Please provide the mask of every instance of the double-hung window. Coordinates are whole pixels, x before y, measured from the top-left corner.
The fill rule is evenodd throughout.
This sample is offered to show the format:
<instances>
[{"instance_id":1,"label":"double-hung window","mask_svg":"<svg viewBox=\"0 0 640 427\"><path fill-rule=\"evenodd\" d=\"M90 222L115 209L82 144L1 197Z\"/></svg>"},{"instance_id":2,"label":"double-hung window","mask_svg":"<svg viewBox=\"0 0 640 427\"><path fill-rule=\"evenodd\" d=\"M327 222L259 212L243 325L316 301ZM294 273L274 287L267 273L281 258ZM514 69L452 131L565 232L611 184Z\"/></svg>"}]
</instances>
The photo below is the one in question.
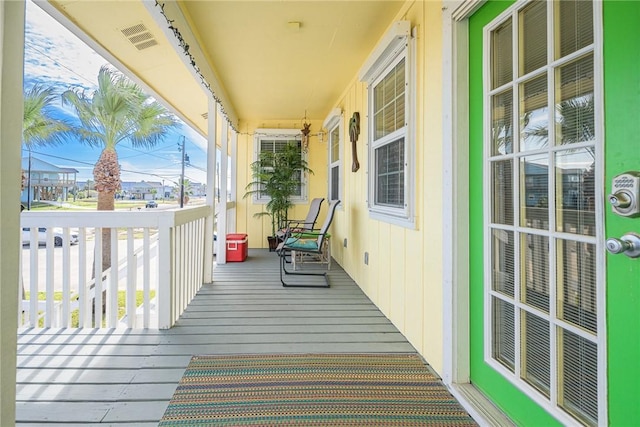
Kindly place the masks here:
<instances>
[{"instance_id":1,"label":"double-hung window","mask_svg":"<svg viewBox=\"0 0 640 427\"><path fill-rule=\"evenodd\" d=\"M301 157L306 161L306 155L302 148L299 130L283 129L257 129L255 139L255 161L260 157L260 153L267 152L271 152L276 153L282 151L289 144L295 144L299 149ZM291 200L295 203L306 201L307 197L306 189L307 187L307 176L299 170L298 177L300 183L297 187ZM261 193L256 193L253 199L257 202L268 202L270 198L266 195Z\"/></svg>"},{"instance_id":2,"label":"double-hung window","mask_svg":"<svg viewBox=\"0 0 640 427\"><path fill-rule=\"evenodd\" d=\"M408 21L399 21L390 29L365 65L361 78L368 83L368 138L369 178L368 205L371 217L407 227L414 227L414 179L415 168L413 163L414 143L413 133L414 123L414 67L412 50L413 44L409 32L410 27Z\"/></svg>"},{"instance_id":3,"label":"double-hung window","mask_svg":"<svg viewBox=\"0 0 640 427\"><path fill-rule=\"evenodd\" d=\"M329 168L328 172L329 184L328 192L329 200L341 200L342 194L342 175L343 165L342 156L343 126L342 113L340 109L336 108L331 113L325 121L323 127L328 130L329 162Z\"/></svg>"}]
</instances>

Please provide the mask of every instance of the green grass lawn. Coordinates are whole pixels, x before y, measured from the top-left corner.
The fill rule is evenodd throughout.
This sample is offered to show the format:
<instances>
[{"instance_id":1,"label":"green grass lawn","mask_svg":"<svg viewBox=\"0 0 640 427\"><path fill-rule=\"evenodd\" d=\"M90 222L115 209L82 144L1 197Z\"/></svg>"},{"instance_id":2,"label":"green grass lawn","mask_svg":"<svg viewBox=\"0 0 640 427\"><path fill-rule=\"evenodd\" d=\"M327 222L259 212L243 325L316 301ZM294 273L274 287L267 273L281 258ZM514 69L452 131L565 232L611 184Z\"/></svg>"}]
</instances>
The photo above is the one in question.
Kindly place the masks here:
<instances>
[{"instance_id":1,"label":"green grass lawn","mask_svg":"<svg viewBox=\"0 0 640 427\"><path fill-rule=\"evenodd\" d=\"M124 316L126 308L126 291L118 291L118 320ZM75 309L71 314L71 327L79 327L79 310ZM138 307L142 304L144 296L143 291L136 291L136 307ZM54 301L62 301L63 293L59 291L60 292L54 292ZM46 292L38 292L38 300L42 301L46 300ZM150 290L150 299L155 298L155 290ZM40 319L38 327L44 327L44 319ZM25 292L25 299L29 300L30 296L29 292ZM106 327L106 324L103 320L103 327ZM78 298L75 294L72 298Z\"/></svg>"}]
</instances>

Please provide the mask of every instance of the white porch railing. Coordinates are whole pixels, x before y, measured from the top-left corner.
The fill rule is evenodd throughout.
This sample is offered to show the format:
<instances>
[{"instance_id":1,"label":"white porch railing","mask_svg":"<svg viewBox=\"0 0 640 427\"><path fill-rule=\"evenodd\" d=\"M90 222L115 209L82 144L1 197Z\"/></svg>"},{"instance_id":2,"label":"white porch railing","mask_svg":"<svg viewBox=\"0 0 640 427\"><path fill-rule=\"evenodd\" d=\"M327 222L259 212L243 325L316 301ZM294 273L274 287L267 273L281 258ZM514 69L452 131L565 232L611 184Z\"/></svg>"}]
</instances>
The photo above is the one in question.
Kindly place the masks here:
<instances>
[{"instance_id":1,"label":"white porch railing","mask_svg":"<svg viewBox=\"0 0 640 427\"><path fill-rule=\"evenodd\" d=\"M22 234L30 242L22 246L19 323L20 327L169 328L173 325L203 283L204 267L212 260L205 260L205 221L210 212L210 206L200 206L181 209L119 212L89 211L56 211L22 212L21 227L32 229ZM102 231L110 228L111 254L111 268L102 269ZM44 243L38 244L38 228L46 228ZM62 234L62 246L54 246L57 232ZM71 234L78 234L78 244L69 244Z\"/></svg>"}]
</instances>

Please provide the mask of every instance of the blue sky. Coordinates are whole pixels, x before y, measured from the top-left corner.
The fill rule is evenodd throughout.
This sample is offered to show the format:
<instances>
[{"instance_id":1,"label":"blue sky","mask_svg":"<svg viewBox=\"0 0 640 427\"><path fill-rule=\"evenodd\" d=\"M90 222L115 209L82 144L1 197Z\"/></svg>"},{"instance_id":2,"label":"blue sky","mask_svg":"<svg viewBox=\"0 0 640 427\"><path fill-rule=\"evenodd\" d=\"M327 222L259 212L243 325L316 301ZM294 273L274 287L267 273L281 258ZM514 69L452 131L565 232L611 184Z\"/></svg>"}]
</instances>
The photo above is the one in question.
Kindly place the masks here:
<instances>
[{"instance_id":1,"label":"blue sky","mask_svg":"<svg viewBox=\"0 0 640 427\"><path fill-rule=\"evenodd\" d=\"M31 1L27 1L27 15L25 37L25 69L24 84L26 90L36 83L54 87L58 93L71 88L83 88L91 91L98 86L96 82L99 68L108 62ZM206 140L186 125L182 124L176 130L168 134L165 139L152 149L146 150L133 149L127 142L120 143L117 147L121 169L121 177L123 181L160 181L164 178L168 186L171 181L178 181L181 173L181 153L177 147L185 135L185 147L191 163L185 170L185 178L195 182L206 183ZM92 169L100 154L100 149L92 148L71 139L66 144L53 147L37 147L33 149L33 156L57 166L74 168L79 171L78 182L93 179ZM59 105L55 113L59 118L75 116L73 110L66 106ZM27 151L23 149L23 157L28 156Z\"/></svg>"}]
</instances>

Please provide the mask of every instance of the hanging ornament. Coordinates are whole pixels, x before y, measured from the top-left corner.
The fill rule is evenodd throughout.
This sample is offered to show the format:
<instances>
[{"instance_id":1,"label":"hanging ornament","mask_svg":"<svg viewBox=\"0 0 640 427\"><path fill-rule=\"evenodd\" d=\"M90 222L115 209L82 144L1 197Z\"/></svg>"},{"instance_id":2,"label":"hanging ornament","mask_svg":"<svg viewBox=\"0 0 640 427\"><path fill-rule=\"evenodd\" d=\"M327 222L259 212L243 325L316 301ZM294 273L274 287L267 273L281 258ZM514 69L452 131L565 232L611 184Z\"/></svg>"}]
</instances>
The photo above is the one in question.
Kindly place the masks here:
<instances>
[{"instance_id":1,"label":"hanging ornament","mask_svg":"<svg viewBox=\"0 0 640 427\"><path fill-rule=\"evenodd\" d=\"M310 128L311 124L307 122L306 112L305 110L305 115L303 123L303 129L301 129L302 139L301 137L302 148L305 152L308 150L309 140Z\"/></svg>"}]
</instances>

